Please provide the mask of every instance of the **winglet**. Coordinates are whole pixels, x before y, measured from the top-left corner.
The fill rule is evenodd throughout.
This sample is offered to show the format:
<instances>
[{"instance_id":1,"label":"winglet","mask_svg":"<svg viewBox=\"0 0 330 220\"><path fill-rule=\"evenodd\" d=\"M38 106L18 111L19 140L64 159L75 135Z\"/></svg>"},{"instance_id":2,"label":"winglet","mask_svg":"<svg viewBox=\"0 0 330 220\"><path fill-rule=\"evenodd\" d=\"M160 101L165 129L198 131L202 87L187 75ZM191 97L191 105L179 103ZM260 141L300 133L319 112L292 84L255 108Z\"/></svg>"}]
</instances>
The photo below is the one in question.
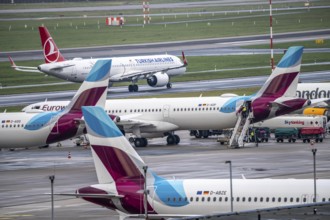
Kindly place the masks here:
<instances>
[{"instance_id":1,"label":"winglet","mask_svg":"<svg viewBox=\"0 0 330 220\"><path fill-rule=\"evenodd\" d=\"M186 65L187 67L188 63L187 60L185 56L184 51L182 51L182 59L185 67Z\"/></svg>"},{"instance_id":2,"label":"winglet","mask_svg":"<svg viewBox=\"0 0 330 220\"><path fill-rule=\"evenodd\" d=\"M15 63L11 57L12 56L8 56L9 60L11 64L12 69L13 68L16 68L17 67Z\"/></svg>"}]
</instances>

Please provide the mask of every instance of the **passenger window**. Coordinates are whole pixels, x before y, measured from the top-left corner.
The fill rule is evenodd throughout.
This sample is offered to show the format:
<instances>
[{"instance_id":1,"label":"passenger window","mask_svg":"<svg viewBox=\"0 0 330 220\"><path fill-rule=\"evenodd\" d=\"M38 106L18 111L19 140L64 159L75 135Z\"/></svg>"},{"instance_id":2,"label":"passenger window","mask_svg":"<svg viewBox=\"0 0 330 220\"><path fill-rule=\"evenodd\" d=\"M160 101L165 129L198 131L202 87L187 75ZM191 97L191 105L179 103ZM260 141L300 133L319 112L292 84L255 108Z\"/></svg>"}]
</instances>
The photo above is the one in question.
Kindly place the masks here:
<instances>
[{"instance_id":1,"label":"passenger window","mask_svg":"<svg viewBox=\"0 0 330 220\"><path fill-rule=\"evenodd\" d=\"M222 202L222 197L219 197L219 202Z\"/></svg>"},{"instance_id":2,"label":"passenger window","mask_svg":"<svg viewBox=\"0 0 330 220\"><path fill-rule=\"evenodd\" d=\"M216 202L216 197L214 197L213 200L213 202Z\"/></svg>"},{"instance_id":3,"label":"passenger window","mask_svg":"<svg viewBox=\"0 0 330 220\"><path fill-rule=\"evenodd\" d=\"M240 201L240 197L237 197L236 200L238 203Z\"/></svg>"},{"instance_id":4,"label":"passenger window","mask_svg":"<svg viewBox=\"0 0 330 220\"><path fill-rule=\"evenodd\" d=\"M263 202L263 197L261 197L260 200L260 202Z\"/></svg>"},{"instance_id":5,"label":"passenger window","mask_svg":"<svg viewBox=\"0 0 330 220\"><path fill-rule=\"evenodd\" d=\"M287 198L285 196L284 201L285 202L287 202Z\"/></svg>"},{"instance_id":6,"label":"passenger window","mask_svg":"<svg viewBox=\"0 0 330 220\"><path fill-rule=\"evenodd\" d=\"M249 197L248 200L248 202L251 202L251 197Z\"/></svg>"},{"instance_id":7,"label":"passenger window","mask_svg":"<svg viewBox=\"0 0 330 220\"><path fill-rule=\"evenodd\" d=\"M281 197L279 197L278 200L278 202L281 202Z\"/></svg>"},{"instance_id":8,"label":"passenger window","mask_svg":"<svg viewBox=\"0 0 330 220\"><path fill-rule=\"evenodd\" d=\"M254 200L254 202L257 202L257 197L255 197Z\"/></svg>"},{"instance_id":9,"label":"passenger window","mask_svg":"<svg viewBox=\"0 0 330 220\"><path fill-rule=\"evenodd\" d=\"M293 202L293 198L291 196L290 201L291 202Z\"/></svg>"},{"instance_id":10,"label":"passenger window","mask_svg":"<svg viewBox=\"0 0 330 220\"><path fill-rule=\"evenodd\" d=\"M269 202L269 197L267 197L266 200L266 202Z\"/></svg>"},{"instance_id":11,"label":"passenger window","mask_svg":"<svg viewBox=\"0 0 330 220\"><path fill-rule=\"evenodd\" d=\"M209 197L208 196L207 201L210 202L211 198Z\"/></svg>"},{"instance_id":12,"label":"passenger window","mask_svg":"<svg viewBox=\"0 0 330 220\"><path fill-rule=\"evenodd\" d=\"M273 197L272 200L272 202L275 202L275 197Z\"/></svg>"},{"instance_id":13,"label":"passenger window","mask_svg":"<svg viewBox=\"0 0 330 220\"><path fill-rule=\"evenodd\" d=\"M196 196L196 202L200 201L199 200L198 196L197 198Z\"/></svg>"},{"instance_id":14,"label":"passenger window","mask_svg":"<svg viewBox=\"0 0 330 220\"><path fill-rule=\"evenodd\" d=\"M229 201L228 200L228 197L225 197L225 202Z\"/></svg>"},{"instance_id":15,"label":"passenger window","mask_svg":"<svg viewBox=\"0 0 330 220\"><path fill-rule=\"evenodd\" d=\"M201 201L204 202L205 198L203 197L202 196Z\"/></svg>"},{"instance_id":16,"label":"passenger window","mask_svg":"<svg viewBox=\"0 0 330 220\"><path fill-rule=\"evenodd\" d=\"M190 200L190 202L193 202L193 197L191 197Z\"/></svg>"},{"instance_id":17,"label":"passenger window","mask_svg":"<svg viewBox=\"0 0 330 220\"><path fill-rule=\"evenodd\" d=\"M303 202L306 202L306 198L303 198Z\"/></svg>"},{"instance_id":18,"label":"passenger window","mask_svg":"<svg viewBox=\"0 0 330 220\"><path fill-rule=\"evenodd\" d=\"M298 204L299 202L299 198L297 196L296 201Z\"/></svg>"},{"instance_id":19,"label":"passenger window","mask_svg":"<svg viewBox=\"0 0 330 220\"><path fill-rule=\"evenodd\" d=\"M243 197L242 200L242 202L245 202L245 197Z\"/></svg>"}]
</instances>

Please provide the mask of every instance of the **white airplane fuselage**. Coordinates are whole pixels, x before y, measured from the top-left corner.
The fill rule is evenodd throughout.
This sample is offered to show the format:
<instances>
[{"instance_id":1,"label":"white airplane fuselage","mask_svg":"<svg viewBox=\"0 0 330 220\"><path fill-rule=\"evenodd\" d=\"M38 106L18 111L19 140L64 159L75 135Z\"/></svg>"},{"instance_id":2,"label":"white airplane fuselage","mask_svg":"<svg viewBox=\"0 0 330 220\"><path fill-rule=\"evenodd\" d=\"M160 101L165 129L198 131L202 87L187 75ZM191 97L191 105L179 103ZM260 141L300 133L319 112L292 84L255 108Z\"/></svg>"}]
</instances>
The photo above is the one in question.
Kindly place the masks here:
<instances>
[{"instance_id":1,"label":"white airplane fuselage","mask_svg":"<svg viewBox=\"0 0 330 220\"><path fill-rule=\"evenodd\" d=\"M153 72L158 70L162 70L179 66L183 65L181 61L178 57L170 55L156 55L152 56L144 56L124 57L112 58L112 67L110 73L110 82L131 81L130 74L137 72ZM87 59L75 58L76 59L53 63L47 63L39 65L38 69L43 72L57 77L68 81L77 82L83 82L86 77L93 66L97 60L108 59L110 58L91 59ZM181 67L177 69L172 69L165 72L169 77L180 75L185 73L187 67ZM137 79L147 78L142 75L137 77Z\"/></svg>"},{"instance_id":2,"label":"white airplane fuselage","mask_svg":"<svg viewBox=\"0 0 330 220\"><path fill-rule=\"evenodd\" d=\"M237 119L236 113L236 109L231 109L229 113L224 113L220 111L223 106L231 97L194 97L192 98L167 98L135 99L129 99L107 100L105 105L105 109L108 114L118 116L125 120L136 120L136 123L143 122L147 124L149 122L153 124L153 126L144 125L140 127L142 133L160 133L175 130L199 129L197 130L210 129L217 129L230 128L234 126ZM52 101L54 102L35 103L33 109L37 106L39 110L46 111L53 111L60 110L65 107L68 103L67 101ZM131 130L135 127L128 125L125 131ZM126 126L124 122L124 127Z\"/></svg>"},{"instance_id":3,"label":"white airplane fuselage","mask_svg":"<svg viewBox=\"0 0 330 220\"><path fill-rule=\"evenodd\" d=\"M0 117L1 123L0 128L1 136L6 137L1 140L1 147L8 147L13 148L17 147L18 148L28 146L41 146L40 144L46 145L46 140L51 130L54 125L54 123L44 126L39 125L31 126L30 129L25 129L27 124L33 117L38 114L32 113L5 113L7 114L0 113ZM37 126L41 126L41 128L37 130ZM20 139L24 140L24 142L18 140Z\"/></svg>"},{"instance_id":4,"label":"white airplane fuselage","mask_svg":"<svg viewBox=\"0 0 330 220\"><path fill-rule=\"evenodd\" d=\"M231 212L231 202L230 179L166 179L155 175L147 180L148 196L148 212L151 216L190 216L220 213L227 213ZM313 203L314 195L314 183L313 179L233 179L232 183L233 195L233 211L243 211L285 206L308 204ZM88 198L86 200L110 209L119 210L124 213L131 214L144 214L144 208L143 204L144 198L142 191L143 187L131 186L125 182L113 184L96 184L89 187L79 189L78 192L82 194L94 193L95 194L104 194L104 192L111 194L124 196L120 198L106 199ZM328 189L330 182L328 179L319 179L316 181L317 187L317 196L316 202L330 202L330 192ZM131 179L130 182L139 182L138 178L135 180Z\"/></svg>"}]
</instances>

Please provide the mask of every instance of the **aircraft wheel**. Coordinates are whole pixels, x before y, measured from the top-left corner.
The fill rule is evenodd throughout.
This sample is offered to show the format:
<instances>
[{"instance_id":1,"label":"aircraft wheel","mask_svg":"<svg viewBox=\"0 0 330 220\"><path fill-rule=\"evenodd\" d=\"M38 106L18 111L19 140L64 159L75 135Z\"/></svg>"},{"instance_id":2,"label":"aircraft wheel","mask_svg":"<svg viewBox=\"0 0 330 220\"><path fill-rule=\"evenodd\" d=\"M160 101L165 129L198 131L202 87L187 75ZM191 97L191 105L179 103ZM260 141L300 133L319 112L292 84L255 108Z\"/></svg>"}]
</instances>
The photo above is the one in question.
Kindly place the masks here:
<instances>
[{"instance_id":1,"label":"aircraft wheel","mask_svg":"<svg viewBox=\"0 0 330 220\"><path fill-rule=\"evenodd\" d=\"M180 142L180 137L178 135L174 135L175 140L175 144L179 144Z\"/></svg>"},{"instance_id":2,"label":"aircraft wheel","mask_svg":"<svg viewBox=\"0 0 330 220\"><path fill-rule=\"evenodd\" d=\"M203 130L202 133L203 138L205 138L205 139L209 137L209 131L207 130Z\"/></svg>"},{"instance_id":3,"label":"aircraft wheel","mask_svg":"<svg viewBox=\"0 0 330 220\"><path fill-rule=\"evenodd\" d=\"M138 85L131 85L133 86L133 90L134 92L138 92L138 88L139 90Z\"/></svg>"},{"instance_id":4,"label":"aircraft wheel","mask_svg":"<svg viewBox=\"0 0 330 220\"><path fill-rule=\"evenodd\" d=\"M168 89L172 88L172 83L168 83L166 86Z\"/></svg>"},{"instance_id":5,"label":"aircraft wheel","mask_svg":"<svg viewBox=\"0 0 330 220\"><path fill-rule=\"evenodd\" d=\"M134 141L134 143L135 147L140 148L138 147L143 147L144 142L143 142L142 138L136 138Z\"/></svg>"},{"instance_id":6,"label":"aircraft wheel","mask_svg":"<svg viewBox=\"0 0 330 220\"><path fill-rule=\"evenodd\" d=\"M196 138L201 138L202 136L201 131L200 130L196 130L195 135Z\"/></svg>"},{"instance_id":7,"label":"aircraft wheel","mask_svg":"<svg viewBox=\"0 0 330 220\"><path fill-rule=\"evenodd\" d=\"M176 137L175 139L174 135L168 135L167 140L167 144L170 145L174 145L176 141Z\"/></svg>"},{"instance_id":8,"label":"aircraft wheel","mask_svg":"<svg viewBox=\"0 0 330 220\"><path fill-rule=\"evenodd\" d=\"M129 85L128 88L129 92L133 92L134 90L133 89L133 85Z\"/></svg>"},{"instance_id":9,"label":"aircraft wheel","mask_svg":"<svg viewBox=\"0 0 330 220\"><path fill-rule=\"evenodd\" d=\"M142 147L146 147L148 144L148 140L145 138L141 138L141 139L143 143Z\"/></svg>"}]
</instances>

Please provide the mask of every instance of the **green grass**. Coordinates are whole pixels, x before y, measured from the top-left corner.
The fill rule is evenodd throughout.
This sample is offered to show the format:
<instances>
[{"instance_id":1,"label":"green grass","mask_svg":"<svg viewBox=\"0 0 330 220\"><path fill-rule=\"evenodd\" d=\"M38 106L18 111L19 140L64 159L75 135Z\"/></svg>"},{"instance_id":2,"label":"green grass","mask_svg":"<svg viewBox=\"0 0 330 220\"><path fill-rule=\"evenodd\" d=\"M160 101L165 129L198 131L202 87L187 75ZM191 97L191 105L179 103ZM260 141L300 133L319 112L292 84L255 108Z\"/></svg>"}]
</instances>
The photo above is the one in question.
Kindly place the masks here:
<instances>
[{"instance_id":1,"label":"green grass","mask_svg":"<svg viewBox=\"0 0 330 220\"><path fill-rule=\"evenodd\" d=\"M273 48L276 49L280 49L287 48L294 45L304 46L306 48L330 48L330 39L327 39L320 38L310 41L302 41L294 43L290 42L282 43L277 43L273 44ZM260 45L242 46L242 48L255 49L266 49L270 48L269 44L262 44ZM318 43L319 40L323 41L320 44L320 42Z\"/></svg>"},{"instance_id":2,"label":"green grass","mask_svg":"<svg viewBox=\"0 0 330 220\"><path fill-rule=\"evenodd\" d=\"M40 42L37 27L41 25L47 26L56 42L60 48L67 48L87 46L97 46L140 43L199 39L204 38L214 38L232 36L263 34L269 34L269 19L266 11L262 13L266 16L253 18L253 14L248 13L238 15L234 13L226 15L221 14L202 16L200 19L229 17L231 19L205 22L184 23L163 25L146 25L144 28L140 26L108 27L104 25L104 18L91 18L69 19L65 18L61 19L19 21L0 21L0 47L2 51L26 50L40 48ZM275 33L294 31L313 30L329 28L330 13L330 9L315 9L308 12L307 10L295 11L291 14L274 14L274 29ZM192 17L187 18L184 16L176 19L172 18L166 18L167 22L178 20L192 20L196 18ZM127 18L129 23L136 24L136 18ZM162 21L162 17L154 17L152 22ZM244 15L250 16L246 18L235 18ZM139 24L143 21L140 19ZM24 40L21 39L24 35Z\"/></svg>"}]
</instances>

